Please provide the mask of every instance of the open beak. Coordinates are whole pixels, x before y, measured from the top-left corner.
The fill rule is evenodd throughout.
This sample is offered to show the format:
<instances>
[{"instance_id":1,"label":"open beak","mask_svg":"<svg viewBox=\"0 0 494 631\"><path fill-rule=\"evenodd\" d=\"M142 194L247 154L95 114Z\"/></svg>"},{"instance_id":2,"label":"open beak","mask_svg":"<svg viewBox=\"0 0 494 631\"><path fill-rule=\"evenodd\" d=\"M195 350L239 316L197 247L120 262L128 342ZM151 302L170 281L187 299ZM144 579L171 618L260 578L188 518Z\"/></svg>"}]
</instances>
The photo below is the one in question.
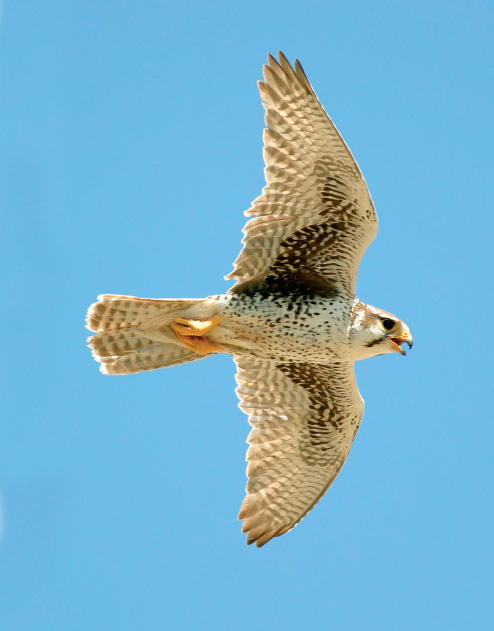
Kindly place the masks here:
<instances>
[{"instance_id":1,"label":"open beak","mask_svg":"<svg viewBox=\"0 0 494 631\"><path fill-rule=\"evenodd\" d=\"M406 356L406 351L401 347L405 342L408 346L410 350L413 345L413 339L408 329L404 329L400 335L388 338L390 343L392 346L394 351Z\"/></svg>"}]
</instances>

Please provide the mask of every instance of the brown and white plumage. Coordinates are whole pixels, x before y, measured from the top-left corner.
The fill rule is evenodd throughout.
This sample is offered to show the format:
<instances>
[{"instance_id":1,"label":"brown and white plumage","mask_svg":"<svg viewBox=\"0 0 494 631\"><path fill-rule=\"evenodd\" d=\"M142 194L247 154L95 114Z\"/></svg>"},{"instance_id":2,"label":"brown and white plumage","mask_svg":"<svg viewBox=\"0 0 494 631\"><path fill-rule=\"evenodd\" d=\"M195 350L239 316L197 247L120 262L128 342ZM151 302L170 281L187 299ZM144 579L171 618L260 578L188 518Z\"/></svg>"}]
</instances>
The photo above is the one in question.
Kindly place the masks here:
<instances>
[{"instance_id":1,"label":"brown and white plumage","mask_svg":"<svg viewBox=\"0 0 494 631\"><path fill-rule=\"evenodd\" d=\"M251 217L244 229L243 247L228 278L238 281L227 294L192 300L151 300L122 296L104 295L89 309L86 326L97 334L88 341L104 373L126 374L179 364L220 352L232 353L237 366L237 391L241 409L248 414L252 429L248 438L247 493L239 513L248 542L259 546L293 528L321 498L343 466L362 418L363 404L354 379L353 362L384 353L401 352L403 343L413 344L408 327L393 315L359 301L355 294L357 270L363 253L377 232L377 219L366 184L347 146L320 104L298 61L293 69L281 52L278 61L269 56L259 88L265 109L264 153L267 186L245 214Z\"/></svg>"},{"instance_id":2,"label":"brown and white plumage","mask_svg":"<svg viewBox=\"0 0 494 631\"><path fill-rule=\"evenodd\" d=\"M321 278L347 293L354 293L357 272L361 257L377 231L377 219L367 187L360 171L347 146L319 102L299 62L295 62L294 70L281 52L279 64L272 56L268 56L268 65L264 66L264 82L258 83L265 110L264 151L266 187L245 214L252 217L244 227L244 247L235 262L233 272L225 278L237 279L240 283L273 275L283 276L303 273Z\"/></svg>"},{"instance_id":3,"label":"brown and white plumage","mask_svg":"<svg viewBox=\"0 0 494 631\"><path fill-rule=\"evenodd\" d=\"M88 341L94 358L101 363L101 371L105 374L115 375L128 374L177 365L198 359L197 354L182 346L177 345L176 337L168 326L177 314L184 314L184 308L196 308L202 304L203 300L165 300L147 299L109 294L99 296L98 301L89 308L86 319L87 328L99 334L89 338Z\"/></svg>"},{"instance_id":4,"label":"brown and white plumage","mask_svg":"<svg viewBox=\"0 0 494 631\"><path fill-rule=\"evenodd\" d=\"M363 403L356 386L351 363L336 363L327 366L304 363L277 364L273 361L236 357L238 386L236 392L240 400L240 408L249 415L249 423L253 426L248 438L247 492L238 517L244 520L242 531L247 533L248 543L257 542L258 547L291 529L321 498L340 470L348 454L363 413Z\"/></svg>"}]
</instances>

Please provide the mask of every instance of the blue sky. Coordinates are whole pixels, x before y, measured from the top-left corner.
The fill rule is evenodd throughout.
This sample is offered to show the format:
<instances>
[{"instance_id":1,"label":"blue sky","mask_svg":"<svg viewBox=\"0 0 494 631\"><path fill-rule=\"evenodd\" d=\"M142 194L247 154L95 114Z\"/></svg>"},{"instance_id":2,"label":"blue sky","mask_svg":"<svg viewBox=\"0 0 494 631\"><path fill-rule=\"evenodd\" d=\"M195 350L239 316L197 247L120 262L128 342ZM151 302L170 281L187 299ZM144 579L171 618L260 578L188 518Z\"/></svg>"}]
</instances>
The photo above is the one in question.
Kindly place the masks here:
<instances>
[{"instance_id":1,"label":"blue sky","mask_svg":"<svg viewBox=\"0 0 494 631\"><path fill-rule=\"evenodd\" d=\"M491 344L493 219L492 146L494 8L487 2L131 2L3 1L1 10L2 88L0 247L3 337L0 481L3 519L0 546L0 626L7 631L213 629L471 630L492 628L493 441ZM256 85L267 53L279 50L301 61L319 97L352 150L369 185L380 219L380 233L364 258L358 281L359 298L397 314L410 325L416 344L406 358L387 356L360 363L356 372L367 411L348 462L328 494L297 529L259 550L245 545L236 516L244 491L247 423L235 400L233 362L227 355L165 371L118 378L103 377L85 345L84 312L99 293L122 293L153 297L201 297L228 289L224 280L239 249L244 210L263 187L261 147L262 111Z\"/></svg>"}]
</instances>

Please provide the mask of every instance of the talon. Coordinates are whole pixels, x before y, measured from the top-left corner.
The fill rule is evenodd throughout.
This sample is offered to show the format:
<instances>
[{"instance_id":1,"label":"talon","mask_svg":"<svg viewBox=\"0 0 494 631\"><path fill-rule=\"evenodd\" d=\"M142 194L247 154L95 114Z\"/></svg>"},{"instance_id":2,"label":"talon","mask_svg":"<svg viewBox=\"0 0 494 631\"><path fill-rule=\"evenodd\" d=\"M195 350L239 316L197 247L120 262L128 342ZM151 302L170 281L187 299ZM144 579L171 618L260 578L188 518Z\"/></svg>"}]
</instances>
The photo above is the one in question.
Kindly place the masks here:
<instances>
[{"instance_id":1,"label":"talon","mask_svg":"<svg viewBox=\"0 0 494 631\"><path fill-rule=\"evenodd\" d=\"M172 328L179 334L191 336L203 336L212 328L221 322L221 319L219 315L215 315L210 320L204 321L179 318L175 318L172 324Z\"/></svg>"},{"instance_id":2,"label":"talon","mask_svg":"<svg viewBox=\"0 0 494 631\"><path fill-rule=\"evenodd\" d=\"M220 323L221 319L219 315L216 315L208 321L193 320L180 318L175 318L171 325L177 336L184 345L195 352L202 355L222 351L221 347L207 339L205 336L213 327Z\"/></svg>"}]
</instances>

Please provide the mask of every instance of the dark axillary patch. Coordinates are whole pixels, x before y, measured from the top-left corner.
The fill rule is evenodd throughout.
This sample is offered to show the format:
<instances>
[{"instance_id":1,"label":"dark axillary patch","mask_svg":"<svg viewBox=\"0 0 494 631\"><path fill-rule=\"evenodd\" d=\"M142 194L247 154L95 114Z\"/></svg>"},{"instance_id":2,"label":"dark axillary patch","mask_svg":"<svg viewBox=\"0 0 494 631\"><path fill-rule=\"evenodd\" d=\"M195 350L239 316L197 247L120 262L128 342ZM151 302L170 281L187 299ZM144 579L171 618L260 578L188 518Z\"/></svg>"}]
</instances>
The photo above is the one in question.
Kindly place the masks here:
<instances>
[{"instance_id":1,"label":"dark axillary patch","mask_svg":"<svg viewBox=\"0 0 494 631\"><path fill-rule=\"evenodd\" d=\"M329 224L314 224L298 230L280 244L281 252L272 264L268 274L265 279L265 284L270 287L276 287L282 284L288 284L293 288L298 285L310 288L323 295L334 295L335 291L334 282L318 273L315 262L324 250L329 251L339 235L338 229L333 230Z\"/></svg>"},{"instance_id":2,"label":"dark axillary patch","mask_svg":"<svg viewBox=\"0 0 494 631\"><path fill-rule=\"evenodd\" d=\"M315 168L320 171L318 179L323 183L320 195L323 208L319 213L322 222L312 224L297 231L280 243L280 253L271 266L265 282L269 286L279 285L284 280L292 285L303 285L314 288L321 294L327 293L334 295L336 283L341 287L341 279L330 278L332 268L331 259L341 262L346 256L346 248L341 246L343 240L355 231L356 200L348 199L348 190L344 181L333 175L326 175L331 168L331 162L328 157L329 164L322 160Z\"/></svg>"},{"instance_id":3,"label":"dark axillary patch","mask_svg":"<svg viewBox=\"0 0 494 631\"><path fill-rule=\"evenodd\" d=\"M278 364L277 368L297 385L301 386L308 393L310 412L306 420L307 427L311 444L315 447L323 450L332 449L334 445L334 433L342 430L346 418L339 409L333 393L328 386L328 375L321 374L321 368L305 363L290 363L288 364Z\"/></svg>"}]
</instances>

